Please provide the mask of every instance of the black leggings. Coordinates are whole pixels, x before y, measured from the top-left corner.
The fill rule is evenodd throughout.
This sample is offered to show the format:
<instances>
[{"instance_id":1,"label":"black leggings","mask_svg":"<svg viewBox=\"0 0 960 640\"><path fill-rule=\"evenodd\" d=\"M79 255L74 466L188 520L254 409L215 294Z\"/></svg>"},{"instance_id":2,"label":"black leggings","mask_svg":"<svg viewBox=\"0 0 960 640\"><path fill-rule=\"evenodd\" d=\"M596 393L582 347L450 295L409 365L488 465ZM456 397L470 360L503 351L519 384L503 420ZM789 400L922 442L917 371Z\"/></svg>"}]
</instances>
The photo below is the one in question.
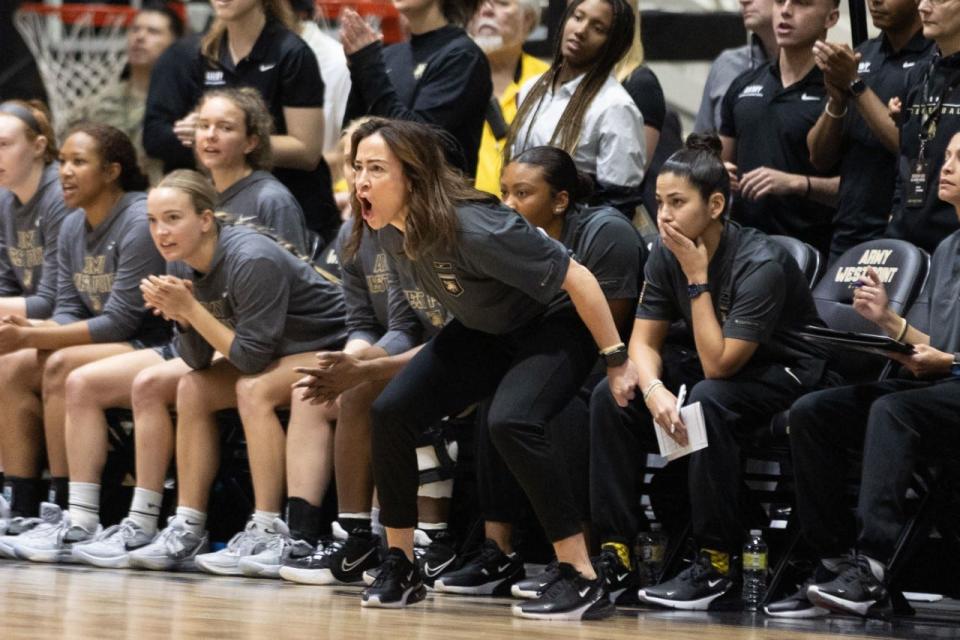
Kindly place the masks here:
<instances>
[{"instance_id":1,"label":"black leggings","mask_svg":"<svg viewBox=\"0 0 960 640\"><path fill-rule=\"evenodd\" d=\"M578 512L566 474L555 466L545 428L548 422L567 405L587 377L598 355L588 330L571 309L544 317L508 334L494 335L470 329L454 319L391 381L372 406L372 447L374 475L381 507L380 522L390 528L408 528L416 526L418 473L415 451L418 434L444 416L457 413L473 403L492 395L488 421L491 440L527 495L551 542L579 533Z\"/></svg>"}]
</instances>

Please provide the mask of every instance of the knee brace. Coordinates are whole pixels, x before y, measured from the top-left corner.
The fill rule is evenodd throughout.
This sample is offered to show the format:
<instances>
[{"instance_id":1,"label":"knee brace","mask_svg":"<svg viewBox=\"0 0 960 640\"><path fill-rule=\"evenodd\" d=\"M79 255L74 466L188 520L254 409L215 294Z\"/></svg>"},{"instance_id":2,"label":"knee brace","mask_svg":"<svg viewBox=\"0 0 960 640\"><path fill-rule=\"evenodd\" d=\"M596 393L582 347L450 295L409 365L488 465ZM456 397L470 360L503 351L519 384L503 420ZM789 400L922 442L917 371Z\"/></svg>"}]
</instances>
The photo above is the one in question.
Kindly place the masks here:
<instances>
[{"instance_id":1,"label":"knee brace","mask_svg":"<svg viewBox=\"0 0 960 640\"><path fill-rule=\"evenodd\" d=\"M419 483L418 496L433 498L451 498L453 490L453 480L458 452L458 443L454 439L445 437L442 426L438 425L423 433L416 449L419 475Z\"/></svg>"}]
</instances>

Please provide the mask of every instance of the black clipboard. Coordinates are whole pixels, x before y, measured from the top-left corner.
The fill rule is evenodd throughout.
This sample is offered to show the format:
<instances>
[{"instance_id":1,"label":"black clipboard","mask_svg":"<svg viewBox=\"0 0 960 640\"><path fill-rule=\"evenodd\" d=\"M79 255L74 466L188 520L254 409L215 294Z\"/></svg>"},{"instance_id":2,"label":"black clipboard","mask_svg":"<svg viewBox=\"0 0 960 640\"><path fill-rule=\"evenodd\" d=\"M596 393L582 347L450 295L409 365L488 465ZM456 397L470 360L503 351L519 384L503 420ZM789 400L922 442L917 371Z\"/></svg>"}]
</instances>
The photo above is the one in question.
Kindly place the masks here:
<instances>
[{"instance_id":1,"label":"black clipboard","mask_svg":"<svg viewBox=\"0 0 960 640\"><path fill-rule=\"evenodd\" d=\"M885 335L841 331L813 325L806 325L800 333L803 339L826 346L874 354L889 357L893 354L910 355L914 353L913 345L895 340Z\"/></svg>"}]
</instances>

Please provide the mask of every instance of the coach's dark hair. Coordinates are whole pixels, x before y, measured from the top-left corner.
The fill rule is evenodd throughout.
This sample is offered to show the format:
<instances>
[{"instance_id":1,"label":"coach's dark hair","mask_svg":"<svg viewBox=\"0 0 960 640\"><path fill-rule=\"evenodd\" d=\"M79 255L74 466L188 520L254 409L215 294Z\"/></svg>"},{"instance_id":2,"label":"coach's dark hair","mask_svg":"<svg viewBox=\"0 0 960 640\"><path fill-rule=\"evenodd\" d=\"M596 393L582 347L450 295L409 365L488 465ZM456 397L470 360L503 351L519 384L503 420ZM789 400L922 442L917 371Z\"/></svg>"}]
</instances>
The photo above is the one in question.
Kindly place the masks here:
<instances>
[{"instance_id":1,"label":"coach's dark hair","mask_svg":"<svg viewBox=\"0 0 960 640\"><path fill-rule=\"evenodd\" d=\"M483 0L440 0L441 10L445 18L450 22L461 27L465 27L481 7Z\"/></svg>"},{"instance_id":2,"label":"coach's dark hair","mask_svg":"<svg viewBox=\"0 0 960 640\"><path fill-rule=\"evenodd\" d=\"M275 20L297 35L300 30L298 22L288 0L261 0L261 7L268 20ZM209 61L219 66L220 47L226 32L226 25L221 19L217 18L201 41L201 54Z\"/></svg>"},{"instance_id":3,"label":"coach's dark hair","mask_svg":"<svg viewBox=\"0 0 960 640\"><path fill-rule=\"evenodd\" d=\"M659 174L669 173L685 178L698 190L705 201L714 193L720 193L725 199L727 210L729 210L730 196L730 179L721 157L722 145L718 136L714 133L692 134L688 136L683 147L672 154L664 163L660 169Z\"/></svg>"},{"instance_id":4,"label":"coach's dark hair","mask_svg":"<svg viewBox=\"0 0 960 640\"><path fill-rule=\"evenodd\" d=\"M604 0L611 6L613 18L606 40L591 67L586 73L561 115L550 139L550 144L561 148L572 155L577 147L585 115L592 102L616 65L632 45L635 28L635 17L633 9L625 0ZM564 63L562 51L562 37L557 37L551 68L538 79L521 105L511 125L504 148L505 164L511 160L510 156L521 128L527 137L533 124L528 121L536 113L541 102L551 88L555 85ZM572 17L584 0L574 0L567 6L561 21L561 30Z\"/></svg>"},{"instance_id":5,"label":"coach's dark hair","mask_svg":"<svg viewBox=\"0 0 960 640\"><path fill-rule=\"evenodd\" d=\"M350 161L355 162L359 143L366 138L378 133L400 162L410 190L408 195L404 234L404 251L413 260L435 248L451 249L456 245L459 228L455 209L460 204L468 202L498 203L497 198L475 189L462 173L450 165L446 158L443 138L433 127L409 121L372 118L356 127L351 139ZM356 193L355 185L351 185L351 197L354 221L345 249L345 259L351 259L359 247L365 223L362 218L362 209Z\"/></svg>"},{"instance_id":6,"label":"coach's dark hair","mask_svg":"<svg viewBox=\"0 0 960 640\"><path fill-rule=\"evenodd\" d=\"M77 133L83 133L89 136L95 141L99 157L104 165L115 163L119 165L120 171L117 183L124 192L145 191L149 185L148 179L142 171L139 165L136 151L129 137L122 131L115 127L100 123L81 122L70 129L64 140Z\"/></svg>"},{"instance_id":7,"label":"coach's dark hair","mask_svg":"<svg viewBox=\"0 0 960 640\"><path fill-rule=\"evenodd\" d=\"M149 0L142 5L137 13L139 14L147 12L158 13L166 17L168 21L168 27L176 39L183 37L185 30L184 22L181 16L167 3L157 0Z\"/></svg>"},{"instance_id":8,"label":"coach's dark hair","mask_svg":"<svg viewBox=\"0 0 960 640\"><path fill-rule=\"evenodd\" d=\"M541 169L543 178L550 188L552 196L565 191L568 195L568 211L579 202L589 197L593 192L593 181L591 177L579 171L570 155L563 150L556 147L546 146L537 146L525 150L511 160L511 162L536 166Z\"/></svg>"}]
</instances>

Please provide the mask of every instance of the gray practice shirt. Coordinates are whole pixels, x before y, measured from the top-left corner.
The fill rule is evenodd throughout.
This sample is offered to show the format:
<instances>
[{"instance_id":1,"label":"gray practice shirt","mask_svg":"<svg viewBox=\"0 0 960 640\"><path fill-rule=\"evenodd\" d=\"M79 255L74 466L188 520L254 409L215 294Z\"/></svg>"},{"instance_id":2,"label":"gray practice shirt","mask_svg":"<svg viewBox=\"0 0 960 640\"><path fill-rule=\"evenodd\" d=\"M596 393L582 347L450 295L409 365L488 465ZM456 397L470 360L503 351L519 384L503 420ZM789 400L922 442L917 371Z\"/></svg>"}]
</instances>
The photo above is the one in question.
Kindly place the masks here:
<instances>
[{"instance_id":1,"label":"gray practice shirt","mask_svg":"<svg viewBox=\"0 0 960 640\"><path fill-rule=\"evenodd\" d=\"M711 66L705 85L699 110L697 114L693 130L697 133L703 133L711 131L719 131L721 124L721 110L723 98L732 82L745 72L755 69L767 61L767 55L758 37L752 36L750 44L725 50L719 54Z\"/></svg>"},{"instance_id":2,"label":"gray practice shirt","mask_svg":"<svg viewBox=\"0 0 960 640\"><path fill-rule=\"evenodd\" d=\"M169 324L146 309L139 286L142 279L150 275L164 273L164 262L150 237L146 208L146 194L139 192L130 192L123 195L105 219L95 228L90 227L82 210L70 213L60 227L58 254L58 290L53 320L60 325L86 320L93 342L102 343L137 339L147 344L163 343L169 336Z\"/></svg>"},{"instance_id":3,"label":"gray practice shirt","mask_svg":"<svg viewBox=\"0 0 960 640\"><path fill-rule=\"evenodd\" d=\"M349 239L353 226L353 220L349 219L341 227L336 244L340 263L346 309L346 321L349 340L359 339L381 348L389 355L403 353L419 343L423 332L420 322L397 283L391 281L390 270L386 254L381 249L377 235L364 225L361 243L356 254L349 260L344 258L344 248Z\"/></svg>"},{"instance_id":4,"label":"gray practice shirt","mask_svg":"<svg viewBox=\"0 0 960 640\"><path fill-rule=\"evenodd\" d=\"M455 318L469 328L493 334L504 334L524 326L543 315L549 307L557 307L562 299L569 300L561 288L571 259L565 247L530 225L517 213L503 205L477 202L462 204L455 208L459 229L456 246L451 249L436 248L412 261L403 251L403 234L390 224L379 232L381 244L394 266L403 287L412 280L427 294L434 297Z\"/></svg>"},{"instance_id":5,"label":"gray practice shirt","mask_svg":"<svg viewBox=\"0 0 960 640\"><path fill-rule=\"evenodd\" d=\"M46 319L52 314L57 293L57 249L60 226L70 211L65 204L59 180L59 164L54 162L45 167L36 193L27 203L21 203L13 192L0 189L0 285L0 297L24 297L27 319Z\"/></svg>"},{"instance_id":6,"label":"gray practice shirt","mask_svg":"<svg viewBox=\"0 0 960 640\"><path fill-rule=\"evenodd\" d=\"M270 173L258 170L236 182L223 192L219 194L218 209L238 217L238 222L259 224L276 233L279 238L292 244L303 255L309 254L308 234L304 214L298 202L287 188Z\"/></svg>"},{"instance_id":7,"label":"gray practice shirt","mask_svg":"<svg viewBox=\"0 0 960 640\"><path fill-rule=\"evenodd\" d=\"M195 297L214 317L234 330L235 336L226 357L237 369L248 374L257 373L282 356L322 349L341 349L346 339L344 302L340 287L322 277L306 262L298 258L271 238L249 227L224 225L220 230L216 249L208 272L199 273L180 261L168 264L168 273L192 281ZM191 329L183 330L178 327L175 344L181 357L194 369L206 368L211 362L215 350L201 335Z\"/></svg>"},{"instance_id":8,"label":"gray practice shirt","mask_svg":"<svg viewBox=\"0 0 960 640\"><path fill-rule=\"evenodd\" d=\"M943 240L938 246L933 256L928 280L924 288L929 316L927 324L929 328L930 345L938 350L950 353L960 352L960 279L956 276L960 268L960 231L956 231Z\"/></svg>"}]
</instances>

